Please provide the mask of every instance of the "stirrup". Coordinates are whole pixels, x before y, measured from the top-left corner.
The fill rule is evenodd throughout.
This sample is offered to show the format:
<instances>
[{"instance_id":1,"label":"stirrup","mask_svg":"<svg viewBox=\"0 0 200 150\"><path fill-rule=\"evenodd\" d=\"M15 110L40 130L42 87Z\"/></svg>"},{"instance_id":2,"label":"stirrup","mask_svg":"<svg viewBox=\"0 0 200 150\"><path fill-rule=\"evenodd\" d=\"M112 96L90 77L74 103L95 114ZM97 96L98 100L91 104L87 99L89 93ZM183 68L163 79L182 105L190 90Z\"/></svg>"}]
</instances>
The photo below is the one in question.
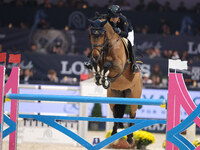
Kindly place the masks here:
<instances>
[{"instance_id":1,"label":"stirrup","mask_svg":"<svg viewBox=\"0 0 200 150\"><path fill-rule=\"evenodd\" d=\"M131 68L134 73L136 73L140 71L140 67L136 64L132 64Z\"/></svg>"}]
</instances>

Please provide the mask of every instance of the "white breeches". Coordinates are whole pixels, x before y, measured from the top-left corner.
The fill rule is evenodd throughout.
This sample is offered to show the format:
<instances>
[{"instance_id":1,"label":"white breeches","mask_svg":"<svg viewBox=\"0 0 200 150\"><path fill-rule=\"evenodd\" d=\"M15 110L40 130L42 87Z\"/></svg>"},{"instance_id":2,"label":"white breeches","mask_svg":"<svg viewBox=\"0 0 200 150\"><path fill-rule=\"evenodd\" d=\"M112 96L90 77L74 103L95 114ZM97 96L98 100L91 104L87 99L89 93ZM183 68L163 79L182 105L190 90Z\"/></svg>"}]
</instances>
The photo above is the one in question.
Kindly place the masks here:
<instances>
[{"instance_id":1,"label":"white breeches","mask_svg":"<svg viewBox=\"0 0 200 150\"><path fill-rule=\"evenodd\" d=\"M134 31L132 29L132 31L128 33L128 37L127 38L131 43L132 46L134 46Z\"/></svg>"}]
</instances>

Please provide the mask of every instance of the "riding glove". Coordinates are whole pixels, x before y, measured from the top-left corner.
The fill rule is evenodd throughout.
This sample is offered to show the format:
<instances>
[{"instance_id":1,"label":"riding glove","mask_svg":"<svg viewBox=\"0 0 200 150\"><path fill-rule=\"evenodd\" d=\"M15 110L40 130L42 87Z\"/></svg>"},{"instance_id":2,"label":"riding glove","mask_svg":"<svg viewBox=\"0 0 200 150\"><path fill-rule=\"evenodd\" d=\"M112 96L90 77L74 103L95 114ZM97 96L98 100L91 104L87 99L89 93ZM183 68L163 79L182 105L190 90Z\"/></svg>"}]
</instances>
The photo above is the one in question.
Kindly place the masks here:
<instances>
[{"instance_id":1,"label":"riding glove","mask_svg":"<svg viewBox=\"0 0 200 150\"><path fill-rule=\"evenodd\" d=\"M114 31L118 34L122 33L121 32L121 29L116 27L115 26Z\"/></svg>"}]
</instances>

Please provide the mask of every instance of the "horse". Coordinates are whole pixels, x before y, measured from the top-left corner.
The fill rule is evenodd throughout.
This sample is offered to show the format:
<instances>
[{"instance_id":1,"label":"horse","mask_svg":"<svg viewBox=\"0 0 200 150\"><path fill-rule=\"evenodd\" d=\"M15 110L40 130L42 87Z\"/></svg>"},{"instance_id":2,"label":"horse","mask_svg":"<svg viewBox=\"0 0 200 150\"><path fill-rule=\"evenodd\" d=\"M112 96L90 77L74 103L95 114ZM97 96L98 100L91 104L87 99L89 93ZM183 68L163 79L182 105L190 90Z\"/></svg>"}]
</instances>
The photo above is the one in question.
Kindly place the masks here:
<instances>
[{"instance_id":1,"label":"horse","mask_svg":"<svg viewBox=\"0 0 200 150\"><path fill-rule=\"evenodd\" d=\"M141 72L140 71L135 73L131 70L131 64L129 60L128 55L126 52L122 39L117 33L115 33L110 23L105 19L100 17L94 20L89 20L90 24L90 28L89 32L90 40L92 48L92 66L95 76L95 83L98 85L102 85L107 91L107 97L119 97L136 98L140 98L141 96L143 84ZM126 105L109 104L111 109L113 113L114 118L122 118L125 112ZM131 105L130 118L136 118L136 111L138 107L137 105ZM117 133L117 128L123 128L123 123L114 123L112 135ZM129 144L133 144L133 134L129 134L127 137L127 141Z\"/></svg>"}]
</instances>

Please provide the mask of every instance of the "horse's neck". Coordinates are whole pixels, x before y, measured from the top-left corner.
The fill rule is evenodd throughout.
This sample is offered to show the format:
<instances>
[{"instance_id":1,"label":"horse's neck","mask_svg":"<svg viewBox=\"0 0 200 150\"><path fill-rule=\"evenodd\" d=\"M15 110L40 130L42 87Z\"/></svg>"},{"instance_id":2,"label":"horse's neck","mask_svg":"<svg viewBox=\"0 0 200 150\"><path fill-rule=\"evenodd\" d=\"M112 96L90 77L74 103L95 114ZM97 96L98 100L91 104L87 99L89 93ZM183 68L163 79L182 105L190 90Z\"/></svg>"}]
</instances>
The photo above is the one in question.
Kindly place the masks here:
<instances>
[{"instance_id":1,"label":"horse's neck","mask_svg":"<svg viewBox=\"0 0 200 150\"><path fill-rule=\"evenodd\" d=\"M107 36L108 39L112 39L119 38L119 35L115 34L115 32L109 22L108 21L105 25L106 32Z\"/></svg>"}]
</instances>

